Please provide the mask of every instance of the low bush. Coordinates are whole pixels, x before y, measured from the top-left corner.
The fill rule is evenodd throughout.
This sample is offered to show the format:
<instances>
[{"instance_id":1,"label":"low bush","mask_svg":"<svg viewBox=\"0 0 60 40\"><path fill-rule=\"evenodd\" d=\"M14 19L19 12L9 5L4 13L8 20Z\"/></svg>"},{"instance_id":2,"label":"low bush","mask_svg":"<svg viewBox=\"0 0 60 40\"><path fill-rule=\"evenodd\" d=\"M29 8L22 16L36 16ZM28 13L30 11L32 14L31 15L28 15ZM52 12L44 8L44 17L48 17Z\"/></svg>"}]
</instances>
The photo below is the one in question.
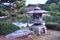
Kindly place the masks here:
<instances>
[{"instance_id":1,"label":"low bush","mask_svg":"<svg viewBox=\"0 0 60 40\"><path fill-rule=\"evenodd\" d=\"M49 29L55 30L59 30L60 32L60 25L57 23L46 23L46 27Z\"/></svg>"},{"instance_id":2,"label":"low bush","mask_svg":"<svg viewBox=\"0 0 60 40\"><path fill-rule=\"evenodd\" d=\"M0 23L0 34L6 35L15 31L20 29L20 28L10 23Z\"/></svg>"}]
</instances>

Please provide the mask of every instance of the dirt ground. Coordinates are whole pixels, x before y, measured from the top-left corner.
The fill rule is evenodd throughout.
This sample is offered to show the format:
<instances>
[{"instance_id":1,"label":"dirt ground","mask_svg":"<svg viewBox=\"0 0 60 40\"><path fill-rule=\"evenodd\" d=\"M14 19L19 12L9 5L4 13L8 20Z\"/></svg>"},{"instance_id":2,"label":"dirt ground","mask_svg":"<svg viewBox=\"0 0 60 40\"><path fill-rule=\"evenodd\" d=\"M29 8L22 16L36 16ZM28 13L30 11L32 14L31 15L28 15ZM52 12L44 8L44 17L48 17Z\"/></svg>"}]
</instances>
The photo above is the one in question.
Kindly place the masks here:
<instances>
[{"instance_id":1,"label":"dirt ground","mask_svg":"<svg viewBox=\"0 0 60 40\"><path fill-rule=\"evenodd\" d=\"M48 30L48 34L47 35L45 34L40 35L40 40L60 40L60 32L58 31Z\"/></svg>"},{"instance_id":2,"label":"dirt ground","mask_svg":"<svg viewBox=\"0 0 60 40\"><path fill-rule=\"evenodd\" d=\"M48 34L42 34L39 36L29 36L26 38L24 39L23 37L23 40L27 39L28 40L36 40L34 39L39 40L60 40L60 32L58 31L48 30ZM4 36L0 36L0 40L7 40ZM14 39L10 39L13 40L22 40L20 38L16 38ZM38 38L37 39L37 37L38 37ZM31 38L33 39L30 39Z\"/></svg>"}]
</instances>

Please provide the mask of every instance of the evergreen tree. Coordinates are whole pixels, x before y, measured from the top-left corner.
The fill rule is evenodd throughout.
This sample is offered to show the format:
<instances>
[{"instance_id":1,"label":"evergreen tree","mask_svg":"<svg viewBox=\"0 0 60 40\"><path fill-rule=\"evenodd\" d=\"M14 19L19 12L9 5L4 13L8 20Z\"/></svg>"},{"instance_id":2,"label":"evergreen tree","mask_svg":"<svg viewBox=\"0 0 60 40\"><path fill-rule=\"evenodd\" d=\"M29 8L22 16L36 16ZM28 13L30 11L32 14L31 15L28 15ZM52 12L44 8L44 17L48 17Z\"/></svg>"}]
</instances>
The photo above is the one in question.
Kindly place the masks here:
<instances>
[{"instance_id":1,"label":"evergreen tree","mask_svg":"<svg viewBox=\"0 0 60 40\"><path fill-rule=\"evenodd\" d=\"M50 11L53 11L57 9L57 5L55 3L51 3L49 6Z\"/></svg>"},{"instance_id":2,"label":"evergreen tree","mask_svg":"<svg viewBox=\"0 0 60 40\"><path fill-rule=\"evenodd\" d=\"M18 13L23 13L23 12L25 8L25 0L21 0L19 1L15 1L14 4L16 4L16 8L18 11Z\"/></svg>"},{"instance_id":3,"label":"evergreen tree","mask_svg":"<svg viewBox=\"0 0 60 40\"><path fill-rule=\"evenodd\" d=\"M58 0L49 0L45 3L47 4L48 4L48 5L52 3L56 3L56 4L60 1Z\"/></svg>"}]
</instances>

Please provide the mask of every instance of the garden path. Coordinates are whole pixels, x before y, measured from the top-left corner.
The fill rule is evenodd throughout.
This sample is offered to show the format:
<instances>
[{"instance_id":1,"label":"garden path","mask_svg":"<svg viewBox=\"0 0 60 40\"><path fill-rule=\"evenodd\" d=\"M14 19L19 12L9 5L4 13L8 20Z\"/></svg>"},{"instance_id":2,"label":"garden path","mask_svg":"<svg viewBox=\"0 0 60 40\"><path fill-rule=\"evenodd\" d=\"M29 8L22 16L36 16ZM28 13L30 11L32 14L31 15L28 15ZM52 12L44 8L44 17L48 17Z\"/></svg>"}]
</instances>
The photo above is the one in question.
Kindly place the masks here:
<instances>
[{"instance_id":1,"label":"garden path","mask_svg":"<svg viewBox=\"0 0 60 40\"><path fill-rule=\"evenodd\" d=\"M48 34L46 35L47 34L43 34L39 36L40 40L60 40L60 32L58 31L48 30ZM0 40L5 40L7 39L3 37L5 36L0 36ZM11 39L14 40L20 40L20 38L15 38L17 39ZM32 36L32 38L35 38L37 36ZM36 40L34 39L32 39L32 40ZM31 36L30 35L30 37L31 37ZM29 37L28 36L28 38L29 38ZM25 39L26 39L26 38L25 37ZM31 39L30 39L30 40L31 40Z\"/></svg>"}]
</instances>

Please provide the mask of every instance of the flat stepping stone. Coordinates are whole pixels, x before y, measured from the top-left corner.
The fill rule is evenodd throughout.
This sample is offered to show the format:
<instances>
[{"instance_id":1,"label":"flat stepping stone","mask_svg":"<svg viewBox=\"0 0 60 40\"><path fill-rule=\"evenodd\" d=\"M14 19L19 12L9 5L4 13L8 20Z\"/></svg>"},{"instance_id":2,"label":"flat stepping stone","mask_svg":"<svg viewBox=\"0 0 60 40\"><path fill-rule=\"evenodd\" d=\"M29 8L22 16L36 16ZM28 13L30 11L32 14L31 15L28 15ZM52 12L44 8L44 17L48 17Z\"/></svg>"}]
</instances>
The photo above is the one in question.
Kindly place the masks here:
<instances>
[{"instance_id":1,"label":"flat stepping stone","mask_svg":"<svg viewBox=\"0 0 60 40\"><path fill-rule=\"evenodd\" d=\"M25 36L30 34L34 34L34 32L29 30L18 30L5 36L7 39L12 38L20 37Z\"/></svg>"}]
</instances>

